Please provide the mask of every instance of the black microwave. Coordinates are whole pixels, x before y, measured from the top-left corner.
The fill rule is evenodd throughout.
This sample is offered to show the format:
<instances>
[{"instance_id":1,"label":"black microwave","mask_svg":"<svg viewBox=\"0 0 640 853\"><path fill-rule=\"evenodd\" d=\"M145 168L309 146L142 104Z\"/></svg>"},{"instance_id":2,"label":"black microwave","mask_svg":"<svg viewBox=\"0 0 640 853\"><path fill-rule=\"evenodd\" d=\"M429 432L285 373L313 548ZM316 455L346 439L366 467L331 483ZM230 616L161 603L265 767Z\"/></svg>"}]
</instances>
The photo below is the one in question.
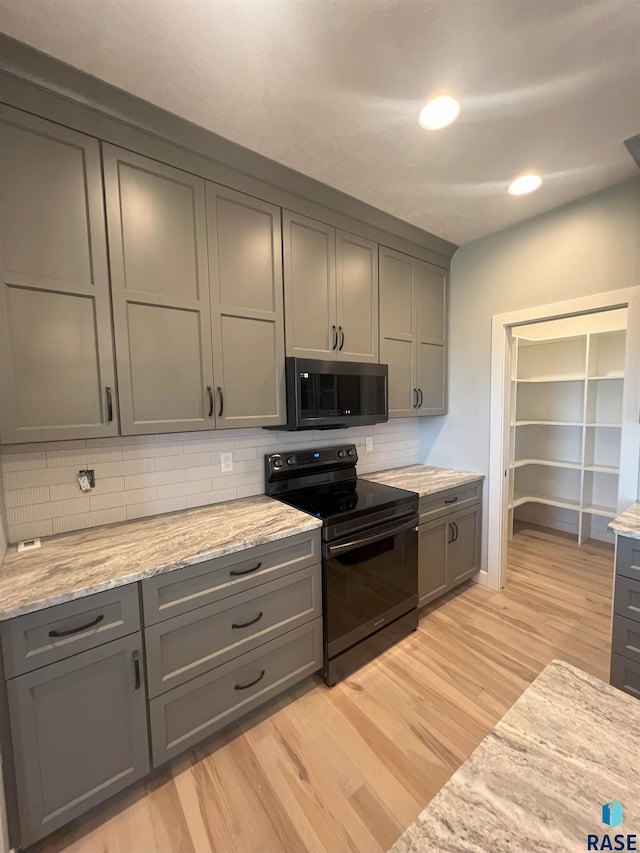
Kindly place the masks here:
<instances>
[{"instance_id":1,"label":"black microwave","mask_svg":"<svg viewBox=\"0 0 640 853\"><path fill-rule=\"evenodd\" d=\"M284 428L290 430L315 429L326 429L379 423L388 421L388 366L384 364L326 361L288 357L285 361L287 405L287 423Z\"/></svg>"}]
</instances>

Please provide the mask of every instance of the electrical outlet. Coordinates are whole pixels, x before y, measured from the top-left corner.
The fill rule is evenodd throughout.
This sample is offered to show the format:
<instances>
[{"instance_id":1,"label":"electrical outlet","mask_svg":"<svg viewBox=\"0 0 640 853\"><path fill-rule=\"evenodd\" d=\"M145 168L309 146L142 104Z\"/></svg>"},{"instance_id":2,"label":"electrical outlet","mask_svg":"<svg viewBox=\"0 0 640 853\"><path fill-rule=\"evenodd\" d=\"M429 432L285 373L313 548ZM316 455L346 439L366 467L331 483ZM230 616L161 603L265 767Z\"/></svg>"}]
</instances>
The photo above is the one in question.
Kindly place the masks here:
<instances>
[{"instance_id":1,"label":"electrical outlet","mask_svg":"<svg viewBox=\"0 0 640 853\"><path fill-rule=\"evenodd\" d=\"M77 477L79 485L82 491L88 491L95 487L95 471L92 469L84 469L79 471Z\"/></svg>"},{"instance_id":2,"label":"electrical outlet","mask_svg":"<svg viewBox=\"0 0 640 853\"><path fill-rule=\"evenodd\" d=\"M233 456L232 452L224 452L220 454L221 466L221 471L224 473L233 471Z\"/></svg>"},{"instance_id":3,"label":"electrical outlet","mask_svg":"<svg viewBox=\"0 0 640 853\"><path fill-rule=\"evenodd\" d=\"M371 436L367 436L365 442L365 451L368 452L372 452L373 450L373 437Z\"/></svg>"}]
</instances>

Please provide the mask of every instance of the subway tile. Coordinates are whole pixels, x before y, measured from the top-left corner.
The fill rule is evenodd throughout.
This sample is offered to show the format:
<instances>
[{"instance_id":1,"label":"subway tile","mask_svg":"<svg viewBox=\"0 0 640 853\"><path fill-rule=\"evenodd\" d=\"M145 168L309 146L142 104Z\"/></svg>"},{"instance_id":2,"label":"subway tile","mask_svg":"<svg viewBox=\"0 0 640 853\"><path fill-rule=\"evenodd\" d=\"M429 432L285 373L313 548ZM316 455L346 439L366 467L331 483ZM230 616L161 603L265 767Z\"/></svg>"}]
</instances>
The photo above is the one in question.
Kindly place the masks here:
<instances>
[{"instance_id":1,"label":"subway tile","mask_svg":"<svg viewBox=\"0 0 640 853\"><path fill-rule=\"evenodd\" d=\"M126 509L123 507L97 512L90 512L53 519L53 532L58 533L121 522L127 520Z\"/></svg>"},{"instance_id":2,"label":"subway tile","mask_svg":"<svg viewBox=\"0 0 640 853\"><path fill-rule=\"evenodd\" d=\"M73 483L58 484L52 485L49 488L52 500L63 500L81 496L81 491L76 479L74 478ZM94 490L91 491L90 495L105 494L116 492L123 491L125 486L123 477L113 477L111 478L96 478L96 484Z\"/></svg>"},{"instance_id":3,"label":"subway tile","mask_svg":"<svg viewBox=\"0 0 640 853\"><path fill-rule=\"evenodd\" d=\"M51 517L56 518L70 516L84 513L91 510L90 501L90 497L88 493L80 493L80 497L59 501L52 501L50 505L51 507Z\"/></svg>"},{"instance_id":4,"label":"subway tile","mask_svg":"<svg viewBox=\"0 0 640 853\"><path fill-rule=\"evenodd\" d=\"M156 487L118 492L102 495L92 495L90 498L90 511L96 511L107 510L113 508L149 502L156 500Z\"/></svg>"},{"instance_id":5,"label":"subway tile","mask_svg":"<svg viewBox=\"0 0 640 853\"><path fill-rule=\"evenodd\" d=\"M181 482L185 480L185 472L181 469L174 469L165 471L155 472L155 471L142 474L127 475L124 479L125 489L135 489Z\"/></svg>"},{"instance_id":6,"label":"subway tile","mask_svg":"<svg viewBox=\"0 0 640 853\"><path fill-rule=\"evenodd\" d=\"M186 481L197 480L207 477L219 476L221 473L221 468L219 464L211 464L189 468L184 469L184 478Z\"/></svg>"},{"instance_id":7,"label":"subway tile","mask_svg":"<svg viewBox=\"0 0 640 853\"><path fill-rule=\"evenodd\" d=\"M7 523L9 527L40 521L52 518L54 514L52 502L36 504L11 508L7 508L6 515L7 519Z\"/></svg>"},{"instance_id":8,"label":"subway tile","mask_svg":"<svg viewBox=\"0 0 640 853\"><path fill-rule=\"evenodd\" d=\"M187 496L186 500L188 508L213 504L236 499L237 495L237 491L234 486L233 488L221 489Z\"/></svg>"},{"instance_id":9,"label":"subway tile","mask_svg":"<svg viewBox=\"0 0 640 853\"><path fill-rule=\"evenodd\" d=\"M3 448L2 457L2 468L3 474L34 470L39 469L46 466L46 453L42 451L31 453L9 454L5 454Z\"/></svg>"},{"instance_id":10,"label":"subway tile","mask_svg":"<svg viewBox=\"0 0 640 853\"><path fill-rule=\"evenodd\" d=\"M234 457L234 461L246 461L258 458L257 448L253 447L248 447L246 448L235 448L233 452ZM262 462L262 455L260 460Z\"/></svg>"},{"instance_id":11,"label":"subway tile","mask_svg":"<svg viewBox=\"0 0 640 853\"><path fill-rule=\"evenodd\" d=\"M200 492L211 491L211 478L204 479L196 480L172 484L161 486L157 488L157 499L164 499L183 495L187 495Z\"/></svg>"},{"instance_id":12,"label":"subway tile","mask_svg":"<svg viewBox=\"0 0 640 853\"><path fill-rule=\"evenodd\" d=\"M6 508L10 508L48 502L51 498L49 486L40 486L6 491L5 496Z\"/></svg>"},{"instance_id":13,"label":"subway tile","mask_svg":"<svg viewBox=\"0 0 640 853\"><path fill-rule=\"evenodd\" d=\"M87 442L83 439L78 439L74 440L62 441L42 442L25 444L7 445L2 448L2 453L28 453L43 452L61 450L74 450L84 448Z\"/></svg>"},{"instance_id":14,"label":"subway tile","mask_svg":"<svg viewBox=\"0 0 640 853\"><path fill-rule=\"evenodd\" d=\"M155 470L159 471L179 468L183 468L209 465L211 462L211 453L200 453L198 454L192 454L170 457L161 457L155 459Z\"/></svg>"},{"instance_id":15,"label":"subway tile","mask_svg":"<svg viewBox=\"0 0 640 853\"><path fill-rule=\"evenodd\" d=\"M47 466L52 468L78 466L78 468L94 468L100 463L112 463L122 460L122 448L118 446L110 447L86 448L82 450L67 451L67 450L48 451L46 455L47 457Z\"/></svg>"},{"instance_id":16,"label":"subway tile","mask_svg":"<svg viewBox=\"0 0 640 853\"><path fill-rule=\"evenodd\" d=\"M162 500L156 500L130 506L127 507L127 517L131 519L177 511L187 508L186 497L181 496Z\"/></svg>"},{"instance_id":17,"label":"subway tile","mask_svg":"<svg viewBox=\"0 0 640 853\"><path fill-rule=\"evenodd\" d=\"M122 462L102 463L96 466L96 476L105 477L125 476L130 475L147 473L155 471L155 462L158 460L148 459L138 459L134 460L123 460Z\"/></svg>"},{"instance_id":18,"label":"subway tile","mask_svg":"<svg viewBox=\"0 0 640 853\"><path fill-rule=\"evenodd\" d=\"M237 490L237 498L244 498L262 494L263 490L260 486L247 485L245 486L238 486L236 492Z\"/></svg>"},{"instance_id":19,"label":"subway tile","mask_svg":"<svg viewBox=\"0 0 640 853\"><path fill-rule=\"evenodd\" d=\"M23 524L9 525L8 532L9 542L13 544L30 539L49 536L53 534L52 520L48 519Z\"/></svg>"}]
</instances>

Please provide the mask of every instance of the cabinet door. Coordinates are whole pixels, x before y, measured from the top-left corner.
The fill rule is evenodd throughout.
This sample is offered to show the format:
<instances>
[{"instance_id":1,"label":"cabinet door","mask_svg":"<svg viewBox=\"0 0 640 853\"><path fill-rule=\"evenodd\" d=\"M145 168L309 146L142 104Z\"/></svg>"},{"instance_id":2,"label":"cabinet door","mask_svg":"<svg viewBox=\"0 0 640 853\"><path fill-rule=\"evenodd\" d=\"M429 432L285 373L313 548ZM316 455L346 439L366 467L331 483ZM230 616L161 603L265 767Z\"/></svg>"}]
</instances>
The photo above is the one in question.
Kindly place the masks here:
<instances>
[{"instance_id":1,"label":"cabinet door","mask_svg":"<svg viewBox=\"0 0 640 853\"><path fill-rule=\"evenodd\" d=\"M0 106L0 263L2 270L0 301L0 355L1 375L0 437L3 443L116 436L115 385L99 143L91 138L5 106Z\"/></svg>"},{"instance_id":2,"label":"cabinet door","mask_svg":"<svg viewBox=\"0 0 640 853\"><path fill-rule=\"evenodd\" d=\"M211 286L214 375L217 397L215 413L217 428L277 425L287 419L284 409L284 331L280 208L213 184L207 184L207 222Z\"/></svg>"},{"instance_id":3,"label":"cabinet door","mask_svg":"<svg viewBox=\"0 0 640 853\"><path fill-rule=\"evenodd\" d=\"M448 516L419 526L419 577L418 581L419 601L419 607L424 605L444 594L449 587L447 577L447 545L453 538L453 530Z\"/></svg>"},{"instance_id":4,"label":"cabinet door","mask_svg":"<svg viewBox=\"0 0 640 853\"><path fill-rule=\"evenodd\" d=\"M415 417L418 399L415 371L416 312L415 298L416 294L415 286L416 262L407 255L380 246L379 254L380 278L380 362L389 364L388 392L389 393L389 417Z\"/></svg>"},{"instance_id":5,"label":"cabinet door","mask_svg":"<svg viewBox=\"0 0 640 853\"><path fill-rule=\"evenodd\" d=\"M288 356L332 360L336 359L338 340L336 299L335 230L331 227L288 211L283 211L283 243L286 331L286 351Z\"/></svg>"},{"instance_id":6,"label":"cabinet door","mask_svg":"<svg viewBox=\"0 0 640 853\"><path fill-rule=\"evenodd\" d=\"M472 577L480 568L481 509L480 505L452 514L449 519L453 527L453 537L448 546L447 555L447 581L449 586L453 587Z\"/></svg>"},{"instance_id":7,"label":"cabinet door","mask_svg":"<svg viewBox=\"0 0 640 853\"><path fill-rule=\"evenodd\" d=\"M21 846L27 846L146 774L149 768L149 755L145 692L141 677L136 677L136 656L142 668L142 635L136 633L11 680L7 682L21 833Z\"/></svg>"},{"instance_id":8,"label":"cabinet door","mask_svg":"<svg viewBox=\"0 0 640 853\"><path fill-rule=\"evenodd\" d=\"M214 423L212 360L204 181L191 175L129 152L104 145L104 165L116 351L122 434L137 434L211 429Z\"/></svg>"},{"instance_id":9,"label":"cabinet door","mask_svg":"<svg viewBox=\"0 0 640 853\"><path fill-rule=\"evenodd\" d=\"M348 233L336 231L337 318L339 337L337 353L339 360L363 362L378 362L378 250L377 245Z\"/></svg>"},{"instance_id":10,"label":"cabinet door","mask_svg":"<svg viewBox=\"0 0 640 853\"><path fill-rule=\"evenodd\" d=\"M445 414L447 410L447 360L446 337L447 324L446 309L446 273L441 269L425 264L420 264L417 277L417 380L419 395L417 412L419 416Z\"/></svg>"}]
</instances>

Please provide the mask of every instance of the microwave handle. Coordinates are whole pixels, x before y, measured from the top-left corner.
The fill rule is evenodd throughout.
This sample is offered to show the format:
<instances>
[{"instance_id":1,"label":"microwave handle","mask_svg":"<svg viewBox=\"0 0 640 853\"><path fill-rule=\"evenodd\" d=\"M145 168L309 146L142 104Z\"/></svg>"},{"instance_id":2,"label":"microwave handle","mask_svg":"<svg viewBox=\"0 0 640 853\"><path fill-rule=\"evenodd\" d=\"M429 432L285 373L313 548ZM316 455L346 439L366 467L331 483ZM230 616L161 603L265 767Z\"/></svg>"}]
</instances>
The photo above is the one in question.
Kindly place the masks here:
<instances>
[{"instance_id":1,"label":"microwave handle","mask_svg":"<svg viewBox=\"0 0 640 853\"><path fill-rule=\"evenodd\" d=\"M414 528L417 532L418 519L417 515L413 515L409 518L399 523L395 522L382 527L374 528L374 532L366 532L346 542L333 545L326 546L326 554L327 558L338 556L354 549L371 544L386 538Z\"/></svg>"}]
</instances>

